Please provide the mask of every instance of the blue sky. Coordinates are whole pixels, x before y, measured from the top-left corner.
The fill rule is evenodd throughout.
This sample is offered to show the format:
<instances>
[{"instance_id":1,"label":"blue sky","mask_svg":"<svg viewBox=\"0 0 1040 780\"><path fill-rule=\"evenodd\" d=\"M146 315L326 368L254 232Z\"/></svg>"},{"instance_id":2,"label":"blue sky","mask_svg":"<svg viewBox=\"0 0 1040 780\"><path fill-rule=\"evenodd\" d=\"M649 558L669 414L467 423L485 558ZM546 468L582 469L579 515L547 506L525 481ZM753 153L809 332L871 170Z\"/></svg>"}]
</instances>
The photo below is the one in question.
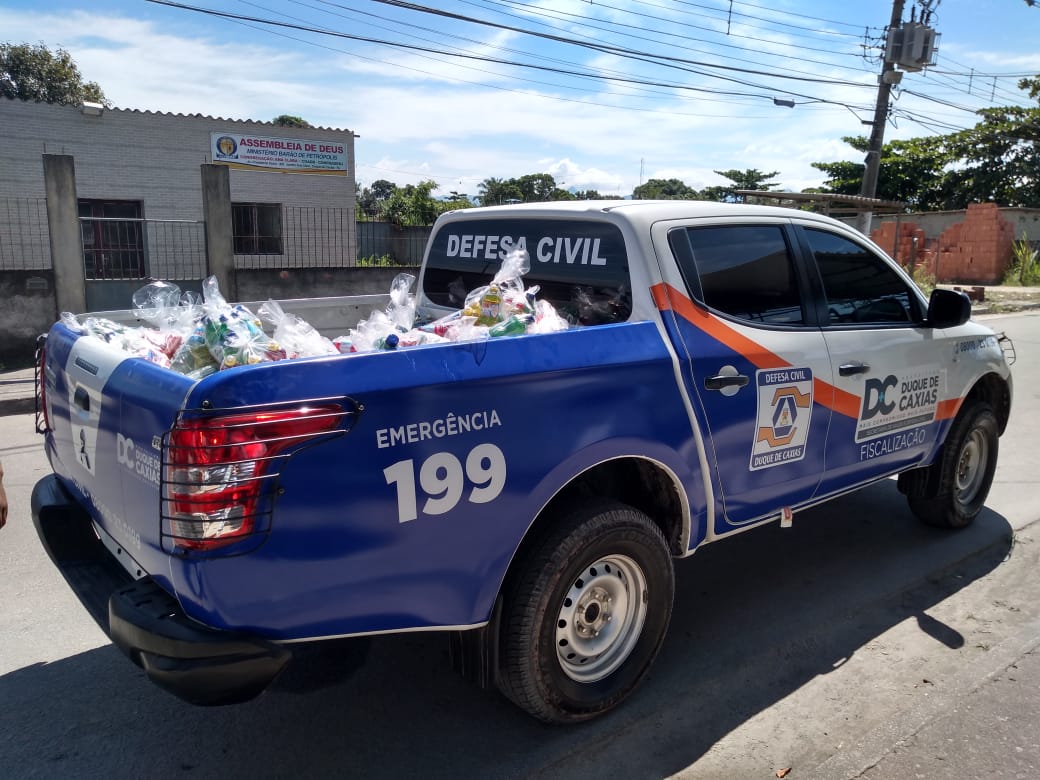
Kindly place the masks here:
<instances>
[{"instance_id":1,"label":"blue sky","mask_svg":"<svg viewBox=\"0 0 1040 780\"><path fill-rule=\"evenodd\" d=\"M876 47L891 16L891 2L791 2L787 0L422 0L410 8L374 0L185 0L184 5L273 22L282 26L133 0L0 0L0 41L38 43L69 50L86 79L98 82L115 107L266 121L280 114L299 115L315 125L351 129L361 137L356 142L357 178L364 185L383 178L401 185L433 178L441 195L456 191L476 196L480 180L549 172L565 187L625 196L648 178L678 178L697 189L726 182L714 170L778 171L779 188L797 191L824 180L811 164L859 157L841 138L869 133L880 66ZM931 24L941 35L936 67L903 76L885 139L917 137L972 126L978 107L1029 103L1015 85L1020 76L1040 74L1040 8L1019 0L932 0ZM904 20L921 7L907 0ZM796 102L793 108L775 105L773 99Z\"/></svg>"}]
</instances>

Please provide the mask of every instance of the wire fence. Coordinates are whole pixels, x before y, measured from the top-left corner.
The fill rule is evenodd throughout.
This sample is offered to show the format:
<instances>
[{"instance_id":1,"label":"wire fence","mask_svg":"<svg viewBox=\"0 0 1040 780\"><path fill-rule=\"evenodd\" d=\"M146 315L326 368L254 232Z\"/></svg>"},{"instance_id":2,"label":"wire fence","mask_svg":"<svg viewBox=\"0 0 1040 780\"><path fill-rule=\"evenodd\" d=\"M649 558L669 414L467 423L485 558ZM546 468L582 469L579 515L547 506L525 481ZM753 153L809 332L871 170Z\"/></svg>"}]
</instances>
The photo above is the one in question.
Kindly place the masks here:
<instances>
[{"instance_id":1,"label":"wire fence","mask_svg":"<svg viewBox=\"0 0 1040 780\"><path fill-rule=\"evenodd\" d=\"M0 270L44 270L52 268L46 198L0 198Z\"/></svg>"},{"instance_id":2,"label":"wire fence","mask_svg":"<svg viewBox=\"0 0 1040 780\"><path fill-rule=\"evenodd\" d=\"M239 269L274 269L341 268L376 265L420 265L432 226L402 227L386 222L355 221L355 212L347 208L282 206L277 216L259 212L234 220L235 267ZM265 251L253 251L257 247L264 247Z\"/></svg>"},{"instance_id":3,"label":"wire fence","mask_svg":"<svg viewBox=\"0 0 1040 780\"><path fill-rule=\"evenodd\" d=\"M267 217L261 220L234 220L235 267L240 269L301 268L329 268L350 267L356 264L356 244L353 227L354 212L345 208L282 206L278 218ZM250 247L264 247L265 251L239 251Z\"/></svg>"},{"instance_id":4,"label":"wire fence","mask_svg":"<svg viewBox=\"0 0 1040 780\"><path fill-rule=\"evenodd\" d=\"M252 223L272 230L274 236L239 235L240 225L235 221L235 247L265 248L265 252L235 253L235 267L241 269L347 268L365 266L420 266L432 226L401 227L388 222L354 221L353 209L284 206L277 221ZM124 218L79 217L84 273L86 280L128 280L154 278L173 280L203 279L208 273L205 222L198 220L167 220ZM43 270L52 268L46 198L0 198L0 270Z\"/></svg>"},{"instance_id":5,"label":"wire fence","mask_svg":"<svg viewBox=\"0 0 1040 780\"><path fill-rule=\"evenodd\" d=\"M152 278L171 280L202 279L208 270L205 239L205 223L201 221L81 217L80 221L85 279L90 280L128 280Z\"/></svg>"}]
</instances>

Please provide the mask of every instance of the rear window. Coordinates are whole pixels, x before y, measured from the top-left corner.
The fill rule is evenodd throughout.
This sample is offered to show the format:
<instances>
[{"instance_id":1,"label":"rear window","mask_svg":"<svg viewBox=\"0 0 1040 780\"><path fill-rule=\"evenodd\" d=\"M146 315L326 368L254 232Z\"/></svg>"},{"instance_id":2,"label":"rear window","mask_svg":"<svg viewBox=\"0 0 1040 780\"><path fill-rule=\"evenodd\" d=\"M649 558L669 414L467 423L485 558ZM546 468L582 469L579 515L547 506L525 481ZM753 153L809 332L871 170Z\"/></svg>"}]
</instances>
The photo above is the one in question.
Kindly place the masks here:
<instances>
[{"instance_id":1,"label":"rear window","mask_svg":"<svg viewBox=\"0 0 1040 780\"><path fill-rule=\"evenodd\" d=\"M468 292L490 283L511 249L525 249L529 257L530 270L524 277L525 288L539 287L537 297L548 301L573 324L590 325L626 321L631 313L631 286L628 260L624 240L619 228L609 223L584 220L489 219L447 223L433 236L423 278L423 293L436 305L452 308L463 308Z\"/></svg>"}]
</instances>

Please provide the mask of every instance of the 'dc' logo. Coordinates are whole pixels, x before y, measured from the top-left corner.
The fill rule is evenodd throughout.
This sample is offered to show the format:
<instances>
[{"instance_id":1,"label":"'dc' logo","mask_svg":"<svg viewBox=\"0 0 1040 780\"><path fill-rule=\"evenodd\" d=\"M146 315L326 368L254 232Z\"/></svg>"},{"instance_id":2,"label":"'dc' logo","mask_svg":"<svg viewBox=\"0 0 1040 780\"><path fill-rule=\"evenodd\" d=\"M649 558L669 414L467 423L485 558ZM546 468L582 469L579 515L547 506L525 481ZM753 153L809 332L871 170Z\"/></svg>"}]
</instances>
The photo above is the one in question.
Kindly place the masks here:
<instances>
[{"instance_id":1,"label":"'dc' logo","mask_svg":"<svg viewBox=\"0 0 1040 780\"><path fill-rule=\"evenodd\" d=\"M895 402L886 399L887 391L898 387L898 378L891 374L883 380L873 379L866 379L861 414L861 420L867 420L872 418L879 412L884 415L890 414L895 408Z\"/></svg>"},{"instance_id":2,"label":"'dc' logo","mask_svg":"<svg viewBox=\"0 0 1040 780\"><path fill-rule=\"evenodd\" d=\"M237 143L231 136L222 136L217 140L216 145L218 152L223 156L233 156L237 150Z\"/></svg>"},{"instance_id":3,"label":"'dc' logo","mask_svg":"<svg viewBox=\"0 0 1040 780\"><path fill-rule=\"evenodd\" d=\"M121 434L117 434L116 438L117 450L117 461L133 471L135 458L134 452L135 448L133 440L126 437Z\"/></svg>"}]
</instances>

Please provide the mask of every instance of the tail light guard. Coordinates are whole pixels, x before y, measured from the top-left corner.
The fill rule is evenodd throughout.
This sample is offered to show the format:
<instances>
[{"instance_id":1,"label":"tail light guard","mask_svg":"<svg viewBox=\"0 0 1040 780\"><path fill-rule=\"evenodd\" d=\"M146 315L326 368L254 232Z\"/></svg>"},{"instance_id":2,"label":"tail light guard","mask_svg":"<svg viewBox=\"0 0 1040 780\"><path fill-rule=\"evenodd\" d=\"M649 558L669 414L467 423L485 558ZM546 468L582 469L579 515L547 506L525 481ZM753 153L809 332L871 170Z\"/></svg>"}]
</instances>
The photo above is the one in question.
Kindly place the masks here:
<instances>
[{"instance_id":1,"label":"tail light guard","mask_svg":"<svg viewBox=\"0 0 1040 780\"><path fill-rule=\"evenodd\" d=\"M180 412L172 429L164 434L162 442L161 495L161 541L164 552L183 557L242 554L262 544L270 530L273 505L283 467L293 455L313 445L346 434L353 426L364 407L352 398L342 397L217 409L206 407Z\"/></svg>"}]
</instances>

